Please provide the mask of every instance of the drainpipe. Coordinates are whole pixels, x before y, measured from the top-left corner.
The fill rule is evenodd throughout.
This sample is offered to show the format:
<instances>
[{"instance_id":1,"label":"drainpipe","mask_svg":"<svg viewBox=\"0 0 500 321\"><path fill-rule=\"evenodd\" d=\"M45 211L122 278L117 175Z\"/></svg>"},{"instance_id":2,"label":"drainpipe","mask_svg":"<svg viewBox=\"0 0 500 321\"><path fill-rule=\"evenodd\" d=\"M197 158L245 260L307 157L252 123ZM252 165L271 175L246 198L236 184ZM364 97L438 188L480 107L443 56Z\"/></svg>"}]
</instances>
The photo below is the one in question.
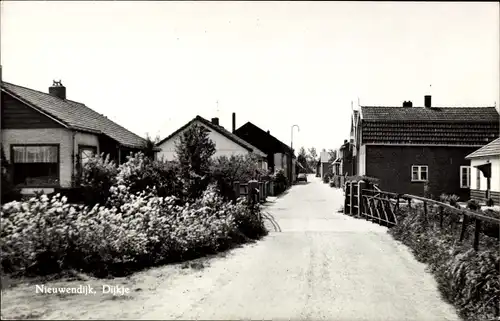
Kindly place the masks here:
<instances>
[{"instance_id":1,"label":"drainpipe","mask_svg":"<svg viewBox=\"0 0 500 321\"><path fill-rule=\"evenodd\" d=\"M75 187L76 183L76 175L75 171L76 169L76 165L75 158L76 160L75 151L75 141L76 131L72 131L72 149L71 153L72 157L71 156L72 174L71 187Z\"/></svg>"}]
</instances>

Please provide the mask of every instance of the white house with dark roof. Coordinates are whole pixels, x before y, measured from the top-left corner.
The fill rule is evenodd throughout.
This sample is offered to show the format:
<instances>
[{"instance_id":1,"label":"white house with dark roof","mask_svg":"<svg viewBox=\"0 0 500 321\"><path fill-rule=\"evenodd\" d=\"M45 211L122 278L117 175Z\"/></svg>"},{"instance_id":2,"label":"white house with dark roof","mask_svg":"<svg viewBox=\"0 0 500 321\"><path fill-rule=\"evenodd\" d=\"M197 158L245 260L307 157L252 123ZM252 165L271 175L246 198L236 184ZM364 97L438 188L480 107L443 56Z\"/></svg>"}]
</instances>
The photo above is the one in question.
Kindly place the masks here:
<instances>
[{"instance_id":1,"label":"white house with dark roof","mask_svg":"<svg viewBox=\"0 0 500 321\"><path fill-rule=\"evenodd\" d=\"M6 158L10 161L12 180L18 186L22 187L22 193L30 194L37 190L42 190L46 193L52 193L54 189L74 187L77 175L88 157L96 153L108 154L111 158L119 163L124 161L130 153L141 149L147 140L135 134L81 103L66 99L66 88L59 82L54 82L47 93L5 82L1 82L1 142Z\"/></svg>"},{"instance_id":2,"label":"white house with dark roof","mask_svg":"<svg viewBox=\"0 0 500 321\"><path fill-rule=\"evenodd\" d=\"M498 138L482 147L470 154L466 156L466 160L470 160L470 167L463 167L461 170L461 177L462 181L465 180L467 170L469 171L470 183L470 194L471 198L481 201L485 201L491 198L496 205L500 204L500 138Z\"/></svg>"},{"instance_id":3,"label":"white house with dark roof","mask_svg":"<svg viewBox=\"0 0 500 321\"><path fill-rule=\"evenodd\" d=\"M163 159L167 161L175 160L176 154L176 144L182 133L195 124L205 127L209 132L209 137L215 144L216 151L213 157L225 156L255 154L259 159L260 168L267 170L267 154L231 132L219 125L219 118L214 118L210 121L200 116L196 116L196 117L156 144L161 149L157 155L159 159Z\"/></svg>"}]
</instances>

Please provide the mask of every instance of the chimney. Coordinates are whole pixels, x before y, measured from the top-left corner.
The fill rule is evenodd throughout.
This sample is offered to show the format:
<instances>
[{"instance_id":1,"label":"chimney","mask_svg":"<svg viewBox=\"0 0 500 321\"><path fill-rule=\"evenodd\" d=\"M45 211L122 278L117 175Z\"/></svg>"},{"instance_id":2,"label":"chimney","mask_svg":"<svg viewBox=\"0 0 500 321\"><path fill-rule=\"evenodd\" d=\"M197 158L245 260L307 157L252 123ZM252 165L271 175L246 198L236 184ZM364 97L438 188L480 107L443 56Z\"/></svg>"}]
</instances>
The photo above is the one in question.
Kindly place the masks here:
<instances>
[{"instance_id":1,"label":"chimney","mask_svg":"<svg viewBox=\"0 0 500 321\"><path fill-rule=\"evenodd\" d=\"M55 81L54 79L53 84L50 88L49 86L49 94L55 97L57 97L61 99L66 99L66 87L63 86L61 82L61 80L57 81Z\"/></svg>"},{"instance_id":2,"label":"chimney","mask_svg":"<svg viewBox=\"0 0 500 321\"><path fill-rule=\"evenodd\" d=\"M404 101L403 103L403 107L413 107L413 105L411 101Z\"/></svg>"},{"instance_id":3,"label":"chimney","mask_svg":"<svg viewBox=\"0 0 500 321\"><path fill-rule=\"evenodd\" d=\"M232 132L234 133L236 129L236 115L233 111L232 116Z\"/></svg>"},{"instance_id":4,"label":"chimney","mask_svg":"<svg viewBox=\"0 0 500 321\"><path fill-rule=\"evenodd\" d=\"M213 124L219 126L219 118L215 117L216 118L212 118L211 121Z\"/></svg>"},{"instance_id":5,"label":"chimney","mask_svg":"<svg viewBox=\"0 0 500 321\"><path fill-rule=\"evenodd\" d=\"M432 107L431 100L431 95L428 95L424 96L424 105L426 108L430 108Z\"/></svg>"},{"instance_id":6,"label":"chimney","mask_svg":"<svg viewBox=\"0 0 500 321\"><path fill-rule=\"evenodd\" d=\"M270 131L268 129L267 134L270 135Z\"/></svg>"}]
</instances>

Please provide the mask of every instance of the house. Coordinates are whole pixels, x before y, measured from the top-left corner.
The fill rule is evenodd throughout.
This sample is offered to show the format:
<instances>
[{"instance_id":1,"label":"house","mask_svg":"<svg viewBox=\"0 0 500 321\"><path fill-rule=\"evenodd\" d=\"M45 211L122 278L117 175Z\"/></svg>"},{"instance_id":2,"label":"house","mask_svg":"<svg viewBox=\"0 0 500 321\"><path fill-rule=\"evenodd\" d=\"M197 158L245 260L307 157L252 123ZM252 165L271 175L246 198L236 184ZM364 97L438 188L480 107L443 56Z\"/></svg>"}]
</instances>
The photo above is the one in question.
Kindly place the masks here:
<instances>
[{"instance_id":1,"label":"house","mask_svg":"<svg viewBox=\"0 0 500 321\"><path fill-rule=\"evenodd\" d=\"M462 200L469 199L469 186L461 184L461 166L468 166L470 162L464 158L480 147L499 137L499 115L495 107L432 107L431 96L424 96L424 107L413 107L412 102L404 102L402 107L386 107L362 106L357 114L351 131L355 137L353 149L354 175L365 175L380 179L380 188L390 191L424 196L424 189L437 198L442 193L458 195Z\"/></svg>"},{"instance_id":2,"label":"house","mask_svg":"<svg viewBox=\"0 0 500 321\"><path fill-rule=\"evenodd\" d=\"M460 184L463 186L470 186L470 198L483 202L491 198L496 205L500 204L500 137L484 146L470 154L465 159L470 160L470 166L462 166L460 170Z\"/></svg>"},{"instance_id":3,"label":"house","mask_svg":"<svg viewBox=\"0 0 500 321\"><path fill-rule=\"evenodd\" d=\"M213 157L237 155L246 155L251 153L259 157L260 168L267 170L267 154L263 152L258 148L220 126L218 118L214 118L210 121L200 116L196 116L196 117L156 144L162 150L158 153L158 157L170 161L176 159L176 144L183 132L191 126L195 124L205 127L209 132L209 138L215 143L216 151Z\"/></svg>"},{"instance_id":4,"label":"house","mask_svg":"<svg viewBox=\"0 0 500 321\"><path fill-rule=\"evenodd\" d=\"M323 178L324 178L325 175L333 173L332 169L332 165L330 161L330 156L328 152L324 151L323 150L320 154L320 164L321 162L320 169L320 177Z\"/></svg>"},{"instance_id":5,"label":"house","mask_svg":"<svg viewBox=\"0 0 500 321\"><path fill-rule=\"evenodd\" d=\"M357 174L355 163L355 147L354 143L344 139L343 145L339 149L339 174L343 176L352 176Z\"/></svg>"},{"instance_id":6,"label":"house","mask_svg":"<svg viewBox=\"0 0 500 321\"><path fill-rule=\"evenodd\" d=\"M147 143L145 139L135 134L81 103L66 99L66 89L61 82L54 82L47 93L2 81L1 86L1 140L6 158L10 160L12 180L15 185L20 186L22 194L31 194L38 189L50 194L56 189L74 187L78 174L89 157L97 153L107 154L119 163L126 161L126 157L132 152L139 151Z\"/></svg>"},{"instance_id":7,"label":"house","mask_svg":"<svg viewBox=\"0 0 500 321\"><path fill-rule=\"evenodd\" d=\"M236 129L236 116L233 112L233 133L242 139L255 146L267 154L267 161L270 170L274 172L281 169L284 170L291 185L296 178L296 157L292 148L271 135L269 130L265 131L252 123L248 122L241 126L240 128Z\"/></svg>"}]
</instances>

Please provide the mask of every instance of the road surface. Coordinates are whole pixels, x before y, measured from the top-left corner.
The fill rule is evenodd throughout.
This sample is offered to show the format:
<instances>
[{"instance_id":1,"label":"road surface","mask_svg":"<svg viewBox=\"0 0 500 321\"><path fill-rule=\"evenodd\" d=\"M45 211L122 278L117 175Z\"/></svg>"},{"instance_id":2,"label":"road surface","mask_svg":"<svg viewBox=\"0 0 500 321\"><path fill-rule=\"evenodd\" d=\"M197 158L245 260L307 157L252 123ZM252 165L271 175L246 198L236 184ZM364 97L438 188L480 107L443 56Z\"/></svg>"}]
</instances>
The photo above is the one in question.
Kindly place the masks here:
<instances>
[{"instance_id":1,"label":"road surface","mask_svg":"<svg viewBox=\"0 0 500 321\"><path fill-rule=\"evenodd\" d=\"M47 297L32 303L29 308L12 308L16 297L12 292L3 298L2 308L9 308L10 315L22 313L40 318L177 319L225 320L229 319L278 320L379 320L459 320L454 309L440 298L435 281L422 264L416 261L408 250L390 237L385 228L369 222L352 218L337 212L343 202L342 192L323 183L317 178L309 176L310 183L295 186L286 194L266 206L266 211L274 217L274 224L266 222L272 232L261 241L233 250L222 256L200 261L198 268L181 268L177 266L168 266L152 269L117 282L132 289L132 294L124 297L64 298ZM26 299L28 295L17 292L18 300Z\"/></svg>"}]
</instances>

